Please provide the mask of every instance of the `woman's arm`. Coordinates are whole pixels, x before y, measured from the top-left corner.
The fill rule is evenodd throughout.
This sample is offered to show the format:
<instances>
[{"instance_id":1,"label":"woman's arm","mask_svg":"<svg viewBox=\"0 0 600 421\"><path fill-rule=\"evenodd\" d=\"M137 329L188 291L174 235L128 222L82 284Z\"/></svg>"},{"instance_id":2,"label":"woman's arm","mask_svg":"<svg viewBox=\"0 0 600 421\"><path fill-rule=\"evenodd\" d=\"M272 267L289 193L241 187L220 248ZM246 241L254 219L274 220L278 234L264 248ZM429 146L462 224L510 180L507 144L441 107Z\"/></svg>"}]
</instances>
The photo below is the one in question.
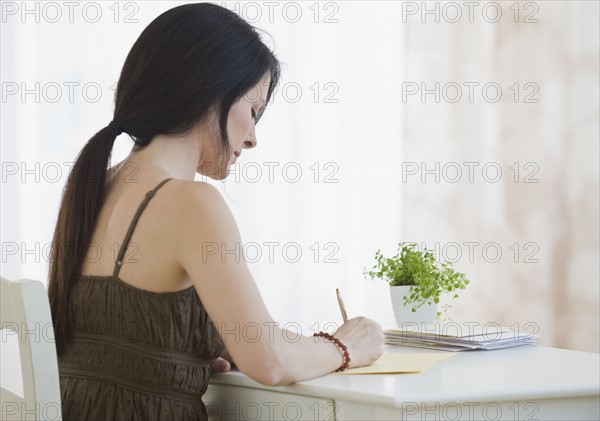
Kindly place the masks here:
<instances>
[{"instance_id":1,"label":"woman's arm","mask_svg":"<svg viewBox=\"0 0 600 421\"><path fill-rule=\"evenodd\" d=\"M174 232L177 237L177 256L182 267L193 281L196 290L236 365L243 372L258 382L267 385L284 385L326 374L338 368L343 362L342 353L337 346L322 338L303 336L298 340L296 332L287 332L279 327L267 310L242 254L243 247L235 220L218 190L207 183L184 182L177 183L179 191L175 193L180 201ZM365 357L350 354L353 359L351 366L365 365L377 359L380 354L372 353ZM369 319L357 318L353 323L360 324Z\"/></svg>"}]
</instances>

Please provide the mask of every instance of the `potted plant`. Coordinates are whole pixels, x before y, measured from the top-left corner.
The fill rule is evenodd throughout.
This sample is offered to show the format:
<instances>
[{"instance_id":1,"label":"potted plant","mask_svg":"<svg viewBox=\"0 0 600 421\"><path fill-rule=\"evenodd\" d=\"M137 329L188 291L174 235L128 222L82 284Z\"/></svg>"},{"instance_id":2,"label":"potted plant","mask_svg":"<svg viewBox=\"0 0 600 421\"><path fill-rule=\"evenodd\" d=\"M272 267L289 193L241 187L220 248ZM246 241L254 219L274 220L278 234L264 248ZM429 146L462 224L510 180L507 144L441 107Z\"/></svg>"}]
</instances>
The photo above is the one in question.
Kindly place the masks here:
<instances>
[{"instance_id":1,"label":"potted plant","mask_svg":"<svg viewBox=\"0 0 600 421\"><path fill-rule=\"evenodd\" d=\"M398 253L390 258L383 257L379 249L375 255L376 262L371 271L364 271L364 277L369 276L373 281L377 278L385 280L390 286L390 292L396 320L399 326L406 322L415 322L432 323L443 318L450 305L442 305L441 312L437 310L441 294L454 292L454 299L458 298L456 290L465 288L469 282L463 273L455 272L450 262L441 263L436 262L434 255L426 249L420 251L415 243L407 243L401 242L398 246Z\"/></svg>"}]
</instances>

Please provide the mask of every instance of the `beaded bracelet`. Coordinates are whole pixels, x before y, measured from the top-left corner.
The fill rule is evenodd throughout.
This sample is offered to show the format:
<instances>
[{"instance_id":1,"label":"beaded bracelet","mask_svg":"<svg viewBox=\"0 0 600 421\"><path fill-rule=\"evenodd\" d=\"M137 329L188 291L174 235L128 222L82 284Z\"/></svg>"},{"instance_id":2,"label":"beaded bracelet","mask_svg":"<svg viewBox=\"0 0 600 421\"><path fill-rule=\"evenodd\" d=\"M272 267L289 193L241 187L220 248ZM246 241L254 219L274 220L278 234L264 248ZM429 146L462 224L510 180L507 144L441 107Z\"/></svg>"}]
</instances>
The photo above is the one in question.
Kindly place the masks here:
<instances>
[{"instance_id":1,"label":"beaded bracelet","mask_svg":"<svg viewBox=\"0 0 600 421\"><path fill-rule=\"evenodd\" d=\"M334 371L338 372L343 371L348 368L350 363L351 359L347 350L347 347L343 344L335 337L325 332L313 333L313 336L318 336L323 337L331 341L342 350L343 354L344 362L339 368Z\"/></svg>"}]
</instances>

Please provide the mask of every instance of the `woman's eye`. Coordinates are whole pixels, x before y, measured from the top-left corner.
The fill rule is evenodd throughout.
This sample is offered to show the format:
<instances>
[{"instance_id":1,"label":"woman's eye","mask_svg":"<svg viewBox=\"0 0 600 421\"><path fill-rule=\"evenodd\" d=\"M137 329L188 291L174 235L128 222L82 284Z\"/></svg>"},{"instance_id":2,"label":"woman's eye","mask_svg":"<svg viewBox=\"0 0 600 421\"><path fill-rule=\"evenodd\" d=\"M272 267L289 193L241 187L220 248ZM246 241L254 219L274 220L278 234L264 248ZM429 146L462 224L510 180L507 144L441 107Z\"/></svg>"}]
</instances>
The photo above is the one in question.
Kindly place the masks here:
<instances>
[{"instance_id":1,"label":"woman's eye","mask_svg":"<svg viewBox=\"0 0 600 421\"><path fill-rule=\"evenodd\" d=\"M251 115L254 120L255 124L259 121L258 120L256 112L254 109L251 109Z\"/></svg>"}]
</instances>

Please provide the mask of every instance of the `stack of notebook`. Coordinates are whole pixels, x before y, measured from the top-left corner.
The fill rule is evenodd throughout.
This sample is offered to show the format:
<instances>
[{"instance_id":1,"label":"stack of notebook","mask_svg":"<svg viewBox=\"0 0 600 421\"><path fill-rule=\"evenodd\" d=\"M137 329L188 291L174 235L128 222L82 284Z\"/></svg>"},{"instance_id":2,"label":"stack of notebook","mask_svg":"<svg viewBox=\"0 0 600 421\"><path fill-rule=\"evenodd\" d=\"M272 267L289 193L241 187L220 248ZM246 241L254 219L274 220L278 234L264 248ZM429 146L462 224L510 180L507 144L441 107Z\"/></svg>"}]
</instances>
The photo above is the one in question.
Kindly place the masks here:
<instances>
[{"instance_id":1,"label":"stack of notebook","mask_svg":"<svg viewBox=\"0 0 600 421\"><path fill-rule=\"evenodd\" d=\"M508 327L502 327L493 323L486 324L446 322L430 324L416 323L405 323L399 328L384 329L384 343L391 345L399 345L450 351L478 350L476 349L490 350L538 343L539 335L532 329L536 325L530 324L526 325L529 331L520 332Z\"/></svg>"}]
</instances>

